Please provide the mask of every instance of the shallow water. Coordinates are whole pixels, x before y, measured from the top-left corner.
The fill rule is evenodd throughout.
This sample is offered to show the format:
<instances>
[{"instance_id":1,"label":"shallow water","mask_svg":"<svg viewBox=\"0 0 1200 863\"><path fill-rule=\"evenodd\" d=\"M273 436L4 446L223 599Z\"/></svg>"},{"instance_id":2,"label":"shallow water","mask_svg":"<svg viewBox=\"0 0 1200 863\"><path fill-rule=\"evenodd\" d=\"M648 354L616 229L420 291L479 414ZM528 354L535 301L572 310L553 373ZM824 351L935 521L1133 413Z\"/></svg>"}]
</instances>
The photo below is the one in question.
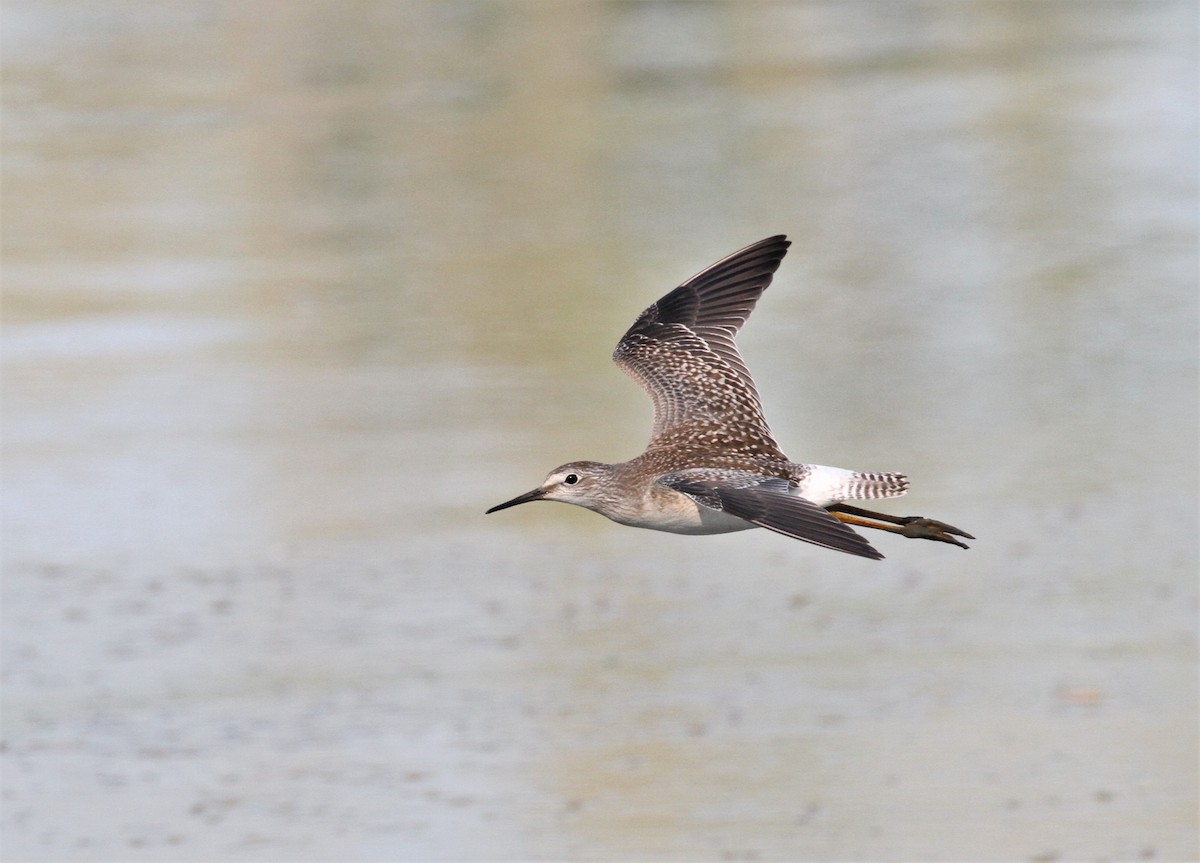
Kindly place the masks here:
<instances>
[{"instance_id":1,"label":"shallow water","mask_svg":"<svg viewBox=\"0 0 1200 863\"><path fill-rule=\"evenodd\" d=\"M758 4L314 3L14 4L4 7L3 853L6 860L857 859L1189 859L1197 856L1197 340L1195 11L1190 3ZM909 473L914 489L894 510L941 517L978 535L971 551L877 535L884 562L861 561L760 532L688 538L620 528L580 509L538 505L482 516L569 458L627 459L644 441L650 408L606 357L635 314L683 278L747 242L787 231L795 245L740 341L784 450L800 460Z\"/></svg>"}]
</instances>

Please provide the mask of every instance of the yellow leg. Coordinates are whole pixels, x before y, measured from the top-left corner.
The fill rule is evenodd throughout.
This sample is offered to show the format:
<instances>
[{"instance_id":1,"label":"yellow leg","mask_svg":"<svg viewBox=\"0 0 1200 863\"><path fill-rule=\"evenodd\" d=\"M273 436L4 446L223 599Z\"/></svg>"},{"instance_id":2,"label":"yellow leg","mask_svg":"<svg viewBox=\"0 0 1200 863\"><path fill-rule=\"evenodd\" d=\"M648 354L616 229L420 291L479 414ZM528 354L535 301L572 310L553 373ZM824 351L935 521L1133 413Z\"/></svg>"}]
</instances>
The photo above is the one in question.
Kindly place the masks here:
<instances>
[{"instance_id":1,"label":"yellow leg","mask_svg":"<svg viewBox=\"0 0 1200 863\"><path fill-rule=\"evenodd\" d=\"M935 520L917 516L909 516L903 517L869 511L839 502L826 508L829 512L844 523L857 526L878 529L912 538L919 538L950 543L965 549L967 545L953 537L960 536L969 539L975 539L972 535L945 523Z\"/></svg>"}]
</instances>

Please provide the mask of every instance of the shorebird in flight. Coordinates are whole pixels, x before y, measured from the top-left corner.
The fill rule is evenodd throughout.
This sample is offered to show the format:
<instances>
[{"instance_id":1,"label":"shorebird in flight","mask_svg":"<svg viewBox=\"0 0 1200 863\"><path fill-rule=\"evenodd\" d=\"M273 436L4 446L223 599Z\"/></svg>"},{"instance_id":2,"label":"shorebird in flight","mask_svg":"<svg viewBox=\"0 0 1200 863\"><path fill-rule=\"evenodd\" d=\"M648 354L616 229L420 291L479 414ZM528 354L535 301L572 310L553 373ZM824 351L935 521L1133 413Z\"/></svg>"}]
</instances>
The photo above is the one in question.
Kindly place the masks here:
<instances>
[{"instance_id":1,"label":"shorebird in flight","mask_svg":"<svg viewBox=\"0 0 1200 863\"><path fill-rule=\"evenodd\" d=\"M756 386L733 340L777 270L791 242L781 235L756 242L701 271L645 310L618 343L612 359L644 389L654 404L654 425L645 451L629 461L613 464L577 460L553 469L538 488L489 509L488 513L540 499L583 506L621 524L684 534L715 534L761 527L816 545L876 560L884 557L849 525L968 547L955 537L974 539L970 534L940 521L918 516L902 517L866 510L845 502L899 497L907 492L908 480L903 474L867 472L790 461L777 445L765 420Z\"/></svg>"}]
</instances>

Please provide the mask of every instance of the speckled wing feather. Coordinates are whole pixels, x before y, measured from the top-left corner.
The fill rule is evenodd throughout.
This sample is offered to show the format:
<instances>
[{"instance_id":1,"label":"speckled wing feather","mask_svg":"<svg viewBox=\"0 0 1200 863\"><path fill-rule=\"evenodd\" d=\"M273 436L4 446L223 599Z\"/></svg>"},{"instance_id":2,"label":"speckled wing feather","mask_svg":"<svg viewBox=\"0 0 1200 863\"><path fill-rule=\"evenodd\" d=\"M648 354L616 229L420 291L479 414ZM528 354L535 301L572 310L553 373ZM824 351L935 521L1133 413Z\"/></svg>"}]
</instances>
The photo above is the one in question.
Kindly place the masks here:
<instances>
[{"instance_id":1,"label":"speckled wing feather","mask_svg":"<svg viewBox=\"0 0 1200 863\"><path fill-rule=\"evenodd\" d=\"M662 476L660 483L690 496L699 503L746 520L751 523L799 540L866 558L879 559L884 557L861 536L816 503L790 493L791 486L787 480L779 478L763 478L761 474L713 469L693 469Z\"/></svg>"},{"instance_id":2,"label":"speckled wing feather","mask_svg":"<svg viewBox=\"0 0 1200 863\"><path fill-rule=\"evenodd\" d=\"M653 401L655 414L650 447L680 426L710 427L745 436L748 450L778 452L765 420L755 385L733 340L778 268L790 243L782 234L754 243L702 271L647 308L619 342L613 354L614 362L642 386ZM725 441L729 450L738 450L737 440Z\"/></svg>"}]
</instances>

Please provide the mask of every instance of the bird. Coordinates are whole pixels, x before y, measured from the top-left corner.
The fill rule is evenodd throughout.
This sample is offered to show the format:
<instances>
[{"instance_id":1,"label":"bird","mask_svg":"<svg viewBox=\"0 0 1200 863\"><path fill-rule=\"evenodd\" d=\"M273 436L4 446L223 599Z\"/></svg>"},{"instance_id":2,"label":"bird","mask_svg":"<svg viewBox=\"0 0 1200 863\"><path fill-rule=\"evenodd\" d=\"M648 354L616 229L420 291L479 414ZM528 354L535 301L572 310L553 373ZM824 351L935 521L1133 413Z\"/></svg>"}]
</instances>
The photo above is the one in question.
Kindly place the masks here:
<instances>
[{"instance_id":1,"label":"bird","mask_svg":"<svg viewBox=\"0 0 1200 863\"><path fill-rule=\"evenodd\" d=\"M756 385L734 340L772 279L792 243L782 234L753 243L700 271L644 310L620 340L613 353L613 361L645 390L653 404L654 415L650 439L643 453L625 462L572 461L551 470L539 487L485 510L488 514L533 501L557 501L587 508L623 525L682 534L718 534L759 527L818 546L866 558L884 557L852 525L969 548L958 538L975 539L969 534L943 522L921 516L899 516L863 509L846 501L870 501L898 497L908 492L909 480L903 473L861 471L791 461L779 447L765 419Z\"/></svg>"}]
</instances>

